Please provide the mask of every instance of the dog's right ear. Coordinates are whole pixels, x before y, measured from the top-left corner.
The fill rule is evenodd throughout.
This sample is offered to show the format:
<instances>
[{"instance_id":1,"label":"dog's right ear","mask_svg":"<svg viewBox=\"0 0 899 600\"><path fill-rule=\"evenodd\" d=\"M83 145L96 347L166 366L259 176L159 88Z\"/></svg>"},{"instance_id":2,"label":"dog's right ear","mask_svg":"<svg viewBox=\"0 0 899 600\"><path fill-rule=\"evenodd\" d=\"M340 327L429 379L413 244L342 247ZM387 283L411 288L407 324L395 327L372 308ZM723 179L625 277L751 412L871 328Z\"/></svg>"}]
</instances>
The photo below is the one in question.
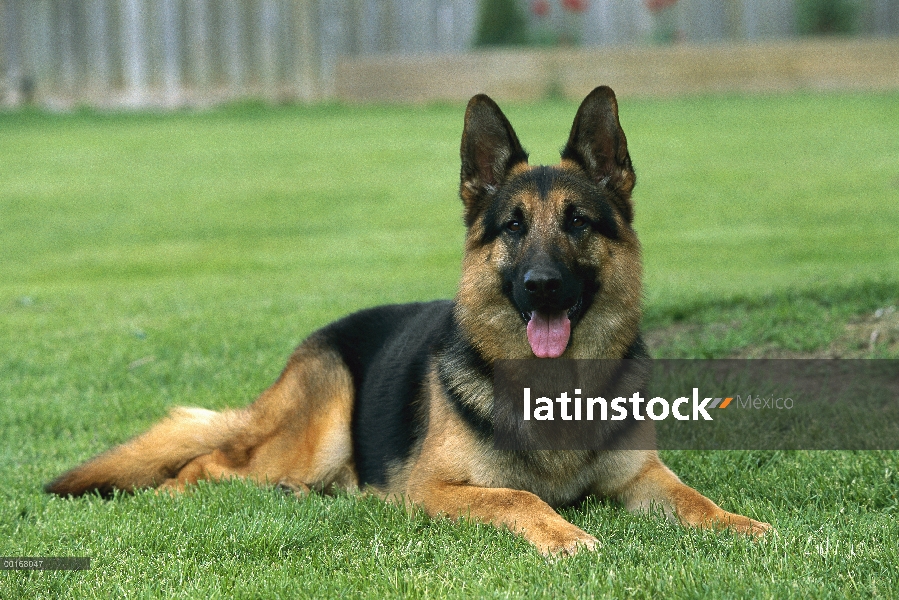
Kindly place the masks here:
<instances>
[{"instance_id":1,"label":"dog's right ear","mask_svg":"<svg viewBox=\"0 0 899 600\"><path fill-rule=\"evenodd\" d=\"M469 102L465 114L465 121L461 144L461 174L460 195L465 207L464 219L466 226L471 226L482 209L512 168L521 163L526 163L528 157L521 145L510 123L494 101L484 94L475 95Z\"/></svg>"}]
</instances>

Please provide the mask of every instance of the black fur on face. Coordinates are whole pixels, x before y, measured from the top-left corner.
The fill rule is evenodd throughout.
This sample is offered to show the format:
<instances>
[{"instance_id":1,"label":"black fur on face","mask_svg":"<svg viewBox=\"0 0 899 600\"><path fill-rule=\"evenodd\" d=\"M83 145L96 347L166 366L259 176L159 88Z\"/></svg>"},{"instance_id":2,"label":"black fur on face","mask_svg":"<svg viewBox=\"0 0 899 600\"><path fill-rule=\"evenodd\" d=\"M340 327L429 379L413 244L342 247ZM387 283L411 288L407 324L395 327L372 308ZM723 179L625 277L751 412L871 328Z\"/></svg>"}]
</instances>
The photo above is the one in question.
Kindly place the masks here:
<instances>
[{"instance_id":1,"label":"black fur on face","mask_svg":"<svg viewBox=\"0 0 899 600\"><path fill-rule=\"evenodd\" d=\"M579 316L588 310L600 288L596 264L582 259L593 256L580 251L597 241L589 238L600 235L612 241L618 238L619 226L616 220L617 207L608 200L608 193L582 175L557 167L535 167L515 177L499 190L495 199L481 217L481 245L502 244L509 262L502 270L503 292L527 323L532 312L557 313L566 312L574 326Z\"/></svg>"}]
</instances>

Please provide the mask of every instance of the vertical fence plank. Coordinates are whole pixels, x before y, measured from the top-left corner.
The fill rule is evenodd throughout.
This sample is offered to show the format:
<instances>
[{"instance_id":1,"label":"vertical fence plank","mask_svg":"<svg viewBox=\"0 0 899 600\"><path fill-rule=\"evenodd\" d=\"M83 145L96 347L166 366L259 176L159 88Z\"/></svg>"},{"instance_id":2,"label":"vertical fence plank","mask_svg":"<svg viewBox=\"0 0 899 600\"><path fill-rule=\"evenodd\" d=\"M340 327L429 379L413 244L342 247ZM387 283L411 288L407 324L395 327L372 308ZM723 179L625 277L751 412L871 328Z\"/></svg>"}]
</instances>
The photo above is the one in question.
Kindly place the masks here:
<instances>
[{"instance_id":1,"label":"vertical fence plank","mask_svg":"<svg viewBox=\"0 0 899 600\"><path fill-rule=\"evenodd\" d=\"M15 0L0 0L0 104L16 105L24 100L21 93L22 81L22 74L21 55L19 45L19 35L20 27Z\"/></svg>"},{"instance_id":2,"label":"vertical fence plank","mask_svg":"<svg viewBox=\"0 0 899 600\"><path fill-rule=\"evenodd\" d=\"M35 0L20 5L24 10L22 16L24 21L22 67L23 87L27 91L26 95L33 95L37 98L52 94L56 86L56 72L55 55L56 38L53 25L53 7L50 0Z\"/></svg>"},{"instance_id":3,"label":"vertical fence plank","mask_svg":"<svg viewBox=\"0 0 899 600\"><path fill-rule=\"evenodd\" d=\"M244 67L245 63L246 43L244 39L244 21L240 2L236 0L223 0L223 9L222 48L228 85L232 96L238 96L244 93L246 84Z\"/></svg>"},{"instance_id":4,"label":"vertical fence plank","mask_svg":"<svg viewBox=\"0 0 899 600\"><path fill-rule=\"evenodd\" d=\"M456 25L455 5L452 2L442 1L435 6L435 34L434 38L435 44L435 50L440 53L450 53L456 50L454 42Z\"/></svg>"},{"instance_id":5,"label":"vertical fence plank","mask_svg":"<svg viewBox=\"0 0 899 600\"><path fill-rule=\"evenodd\" d=\"M10 102L11 89L10 74L11 68L9 62L8 52L9 40L9 31L16 31L9 23L10 19L7 15L7 6L5 0L0 0L0 107Z\"/></svg>"},{"instance_id":6,"label":"vertical fence plank","mask_svg":"<svg viewBox=\"0 0 899 600\"><path fill-rule=\"evenodd\" d=\"M318 40L316 34L318 27L316 17L318 13L317 0L294 0L293 7L293 16L296 24L295 29L297 33L296 56L298 88L298 97L305 101L314 101L320 97L319 67L320 63L318 59L320 55Z\"/></svg>"},{"instance_id":7,"label":"vertical fence plank","mask_svg":"<svg viewBox=\"0 0 899 600\"><path fill-rule=\"evenodd\" d=\"M741 24L743 29L743 35L745 39L752 40L757 40L760 36L760 19L757 0L743 0Z\"/></svg>"},{"instance_id":8,"label":"vertical fence plank","mask_svg":"<svg viewBox=\"0 0 899 600\"><path fill-rule=\"evenodd\" d=\"M317 2L317 20L319 24L319 71L321 75L322 92L325 97L333 96L334 90L333 83L336 64L340 57L344 55L344 51L346 31L346 24L344 16L346 5L346 0L334 0L330 1Z\"/></svg>"},{"instance_id":9,"label":"vertical fence plank","mask_svg":"<svg viewBox=\"0 0 899 600\"><path fill-rule=\"evenodd\" d=\"M103 94L112 88L109 48L109 24L108 7L105 0L89 0L85 3L86 27L86 48L85 55L87 59L86 72L86 79L87 95L96 101L102 101Z\"/></svg>"},{"instance_id":10,"label":"vertical fence plank","mask_svg":"<svg viewBox=\"0 0 899 600\"><path fill-rule=\"evenodd\" d=\"M725 38L727 26L727 4L717 0L695 0L683 6L681 27L685 35L685 40L689 42L699 41L704 42L721 40Z\"/></svg>"},{"instance_id":11,"label":"vertical fence plank","mask_svg":"<svg viewBox=\"0 0 899 600\"><path fill-rule=\"evenodd\" d=\"M402 0L383 0L382 17L381 21L382 25L382 37L383 41L381 45L383 51L389 53L395 53L400 50L399 29L402 25L399 16L399 10L398 3Z\"/></svg>"},{"instance_id":12,"label":"vertical fence plank","mask_svg":"<svg viewBox=\"0 0 899 600\"><path fill-rule=\"evenodd\" d=\"M434 7L432 0L398 0L398 20L393 25L398 30L399 48L401 52L412 54L420 54L426 51L433 38L433 29L430 18Z\"/></svg>"},{"instance_id":13,"label":"vertical fence plank","mask_svg":"<svg viewBox=\"0 0 899 600\"><path fill-rule=\"evenodd\" d=\"M585 43L589 45L612 45L616 40L613 6L614 0L593 0L588 8L588 17L585 32Z\"/></svg>"},{"instance_id":14,"label":"vertical fence plank","mask_svg":"<svg viewBox=\"0 0 899 600\"><path fill-rule=\"evenodd\" d=\"M260 0L256 30L259 54L258 60L259 72L259 81L263 96L269 99L276 99L278 95L278 71L277 67L278 53L278 42L279 32L278 27L279 7L276 0Z\"/></svg>"},{"instance_id":15,"label":"vertical fence plank","mask_svg":"<svg viewBox=\"0 0 899 600\"><path fill-rule=\"evenodd\" d=\"M161 49L162 53L162 80L166 103L171 106L179 104L181 93L180 42L179 27L179 13L177 0L160 0L159 8L160 28L162 39Z\"/></svg>"},{"instance_id":16,"label":"vertical fence plank","mask_svg":"<svg viewBox=\"0 0 899 600\"><path fill-rule=\"evenodd\" d=\"M77 93L78 74L77 59L77 51L75 37L75 28L77 24L76 5L70 0L59 0L56 7L56 29L58 37L57 51L58 55L57 59L59 66L59 84L57 92L57 102L64 104L72 103Z\"/></svg>"},{"instance_id":17,"label":"vertical fence plank","mask_svg":"<svg viewBox=\"0 0 899 600\"><path fill-rule=\"evenodd\" d=\"M359 53L367 55L380 53L382 49L381 38L381 33L383 13L383 2L375 2L362 0L360 8L360 19L359 28L357 32L357 44Z\"/></svg>"},{"instance_id":18,"label":"vertical fence plank","mask_svg":"<svg viewBox=\"0 0 899 600\"><path fill-rule=\"evenodd\" d=\"M121 46L123 62L123 75L125 86L125 102L134 105L139 105L147 101L148 87L148 68L147 64L148 52L145 34L146 28L145 9L143 0L121 0Z\"/></svg>"},{"instance_id":19,"label":"vertical fence plank","mask_svg":"<svg viewBox=\"0 0 899 600\"><path fill-rule=\"evenodd\" d=\"M744 36L742 25L742 17L741 0L724 0L724 16L725 20L724 27L724 33L725 39L738 40L742 39Z\"/></svg>"},{"instance_id":20,"label":"vertical fence plank","mask_svg":"<svg viewBox=\"0 0 899 600\"><path fill-rule=\"evenodd\" d=\"M195 91L202 96L208 94L211 81L211 58L210 53L211 40L210 13L207 0L187 0L184 10L187 37L185 41L186 51L191 64L191 78Z\"/></svg>"}]
</instances>

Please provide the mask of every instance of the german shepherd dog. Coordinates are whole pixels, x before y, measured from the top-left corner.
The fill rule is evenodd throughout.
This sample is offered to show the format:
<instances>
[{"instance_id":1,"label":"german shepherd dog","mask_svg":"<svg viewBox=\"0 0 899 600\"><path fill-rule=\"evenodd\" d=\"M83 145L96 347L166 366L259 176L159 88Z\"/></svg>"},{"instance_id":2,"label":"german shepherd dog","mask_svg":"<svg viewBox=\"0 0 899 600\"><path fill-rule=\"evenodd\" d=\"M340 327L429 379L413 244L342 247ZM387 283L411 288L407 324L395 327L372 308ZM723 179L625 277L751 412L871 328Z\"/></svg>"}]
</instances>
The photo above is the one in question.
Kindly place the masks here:
<instances>
[{"instance_id":1,"label":"german shepherd dog","mask_svg":"<svg viewBox=\"0 0 899 600\"><path fill-rule=\"evenodd\" d=\"M641 250L634 230L631 194L636 181L613 90L601 86L588 95L579 108L558 166L533 166L506 117L489 97L477 94L467 106L461 143L461 194L467 231L460 287L454 300L378 307L352 314L313 333L295 350L277 381L246 409L217 412L198 408L178 408L148 431L62 475L44 488L50 493L73 496L152 487L176 493L202 479L221 480L235 477L281 486L299 495L315 490L362 490L424 509L428 514L479 520L516 531L547 556L595 548L598 539L565 520L553 509L594 494L617 499L632 512L659 508L674 521L698 527L725 528L760 536L771 526L727 511L684 484L660 461L655 450L505 451L496 449L491 438L494 362L502 359L619 358L646 356L638 330L641 317ZM641 435L652 421L634 421L630 435Z\"/></svg>"}]
</instances>

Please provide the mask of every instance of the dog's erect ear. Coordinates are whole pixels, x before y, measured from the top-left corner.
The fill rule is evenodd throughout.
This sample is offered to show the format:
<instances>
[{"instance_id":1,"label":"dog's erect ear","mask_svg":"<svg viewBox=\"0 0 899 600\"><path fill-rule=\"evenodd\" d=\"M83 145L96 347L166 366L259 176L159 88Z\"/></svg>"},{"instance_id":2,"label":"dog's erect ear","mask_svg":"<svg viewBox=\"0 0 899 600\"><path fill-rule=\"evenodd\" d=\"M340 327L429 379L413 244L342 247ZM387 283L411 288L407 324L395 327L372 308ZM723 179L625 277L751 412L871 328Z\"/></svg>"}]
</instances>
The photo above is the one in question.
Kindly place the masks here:
<instances>
[{"instance_id":1,"label":"dog's erect ear","mask_svg":"<svg viewBox=\"0 0 899 600\"><path fill-rule=\"evenodd\" d=\"M628 222L632 221L634 211L629 198L636 182L636 177L627 148L627 141L619 122L617 102L613 91L609 87L603 86L595 89L585 98L577 112L568 141L562 152L562 159L571 160L579 164L596 183L614 192L623 216Z\"/></svg>"},{"instance_id":2,"label":"dog's erect ear","mask_svg":"<svg viewBox=\"0 0 899 600\"><path fill-rule=\"evenodd\" d=\"M465 226L471 226L485 202L502 182L513 167L527 161L527 154L522 147L510 123L494 101L484 94L473 96L466 109L464 128L461 144L461 177L460 194L465 207Z\"/></svg>"}]
</instances>

